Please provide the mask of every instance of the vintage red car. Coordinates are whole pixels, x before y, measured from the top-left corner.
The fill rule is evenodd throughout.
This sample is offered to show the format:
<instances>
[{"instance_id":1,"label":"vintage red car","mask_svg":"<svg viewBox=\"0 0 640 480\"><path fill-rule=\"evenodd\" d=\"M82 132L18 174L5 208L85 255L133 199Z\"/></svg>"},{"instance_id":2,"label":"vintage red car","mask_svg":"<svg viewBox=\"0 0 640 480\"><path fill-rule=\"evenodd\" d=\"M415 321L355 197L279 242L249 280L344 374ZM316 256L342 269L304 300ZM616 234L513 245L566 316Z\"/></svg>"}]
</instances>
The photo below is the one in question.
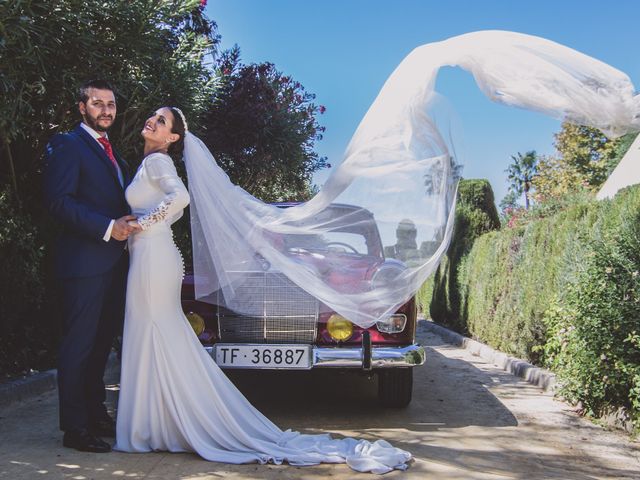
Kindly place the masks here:
<instances>
[{"instance_id":1,"label":"vintage red car","mask_svg":"<svg viewBox=\"0 0 640 480\"><path fill-rule=\"evenodd\" d=\"M396 313L365 330L335 312L293 283L286 276L267 267L247 274L243 288L252 289L253 299L257 293L264 305L261 316L246 316L225 308L195 300L192 274L185 275L182 290L183 309L200 340L220 367L248 369L306 369L325 368L357 370L378 376L378 396L382 406L403 407L411 402L413 383L413 367L425 363L425 349L415 342L417 315L416 304L413 298L398 309ZM287 254L298 257L298 261L330 265L328 272L334 282L384 281L385 276L397 274L406 267L397 259L385 259L383 245L372 213L360 207L342 204L331 204L335 218L350 218L349 225L336 224L330 231L308 239L302 247L299 241L288 248ZM294 203L279 203L279 207L288 208Z\"/></svg>"}]
</instances>

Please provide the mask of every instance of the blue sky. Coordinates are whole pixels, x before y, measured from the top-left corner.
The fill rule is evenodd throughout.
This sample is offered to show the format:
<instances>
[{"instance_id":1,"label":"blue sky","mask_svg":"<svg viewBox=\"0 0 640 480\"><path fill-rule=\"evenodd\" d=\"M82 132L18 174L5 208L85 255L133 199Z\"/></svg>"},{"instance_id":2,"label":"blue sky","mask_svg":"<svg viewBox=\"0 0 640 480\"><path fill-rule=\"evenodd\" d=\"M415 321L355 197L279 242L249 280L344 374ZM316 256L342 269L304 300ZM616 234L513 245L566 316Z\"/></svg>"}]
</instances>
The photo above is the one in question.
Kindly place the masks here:
<instances>
[{"instance_id":1,"label":"blue sky","mask_svg":"<svg viewBox=\"0 0 640 480\"><path fill-rule=\"evenodd\" d=\"M412 49L420 45L471 31L493 29L511 30L541 36L568 46L606 62L628 74L636 87L640 86L640 0L556 0L514 1L502 0L421 0L325 0L321 1L265 0L208 0L207 15L218 23L223 49L239 44L244 63L270 61L280 70L301 82L308 91L317 95L316 103L326 106L327 112L319 119L327 129L324 138L316 144L316 150L329 158L329 163L338 164L351 136L389 74ZM458 69L441 70L436 89L448 98L460 118L463 130L462 150L465 156L464 178L486 178L490 180L498 202L507 192L505 171L513 154L534 149L543 154L553 154L553 134L559 130L560 122L540 114L494 104L484 97L469 74ZM329 173L325 170L313 179L321 186Z\"/></svg>"}]
</instances>

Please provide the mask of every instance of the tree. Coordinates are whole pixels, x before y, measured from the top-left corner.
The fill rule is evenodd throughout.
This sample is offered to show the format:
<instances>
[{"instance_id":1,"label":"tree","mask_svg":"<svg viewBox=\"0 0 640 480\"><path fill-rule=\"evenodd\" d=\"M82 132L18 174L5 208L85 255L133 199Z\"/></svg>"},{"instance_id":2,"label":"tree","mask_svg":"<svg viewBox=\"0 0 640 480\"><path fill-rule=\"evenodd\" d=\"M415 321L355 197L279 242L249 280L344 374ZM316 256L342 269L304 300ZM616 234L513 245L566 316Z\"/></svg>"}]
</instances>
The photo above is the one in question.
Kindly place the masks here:
<instances>
[{"instance_id":1,"label":"tree","mask_svg":"<svg viewBox=\"0 0 640 480\"><path fill-rule=\"evenodd\" d=\"M513 191L514 190L509 190L507 193L499 203L499 211L501 223L504 225L508 224L511 218L518 213L518 211L522 209L522 207L518 205L518 200L519 194Z\"/></svg>"},{"instance_id":2,"label":"tree","mask_svg":"<svg viewBox=\"0 0 640 480\"><path fill-rule=\"evenodd\" d=\"M439 168L435 168L428 171L423 177L423 183L426 195L430 196L435 195L440 195L446 187L443 183L444 180L454 182L458 182L462 177L463 165L459 163L454 156L449 156L450 172L446 179L445 178L444 164Z\"/></svg>"},{"instance_id":3,"label":"tree","mask_svg":"<svg viewBox=\"0 0 640 480\"><path fill-rule=\"evenodd\" d=\"M41 158L48 138L58 131L66 130L79 120L76 104L76 88L90 78L106 78L116 85L119 114L109 137L134 167L142 158L142 142L139 136L143 121L151 110L163 104L175 105L184 109L195 128L212 94L213 76L204 61L208 53L213 53L218 42L215 23L205 18L200 0L132 0L115 2L100 0L9 0L0 2L0 174L0 262L4 266L0 272L0 375L43 368L51 368L55 350L56 319L50 296L45 295L47 245L54 227L48 223L39 199Z\"/></svg>"},{"instance_id":4,"label":"tree","mask_svg":"<svg viewBox=\"0 0 640 480\"><path fill-rule=\"evenodd\" d=\"M116 84L119 114L110 135L125 157L135 164L141 154L140 128L145 116L158 105L169 103L182 107L190 117L197 118L210 94L211 76L203 61L205 55L213 51L218 41L215 23L205 18L200 0L168 1L131 0L126 2L106 2L102 0L58 0L51 2L32 0L0 2L0 57L2 64L0 75L0 135L1 183L10 183L15 194L39 183L32 180L39 167L39 160L49 137L58 131L67 129L79 119L76 106L76 88L90 78L106 78Z\"/></svg>"},{"instance_id":5,"label":"tree","mask_svg":"<svg viewBox=\"0 0 640 480\"><path fill-rule=\"evenodd\" d=\"M511 156L512 162L506 170L510 184L509 190L518 195L524 194L525 204L525 209L529 210L530 202L529 194L534 176L536 175L538 159L537 155L535 151L530 151L522 155L519 151L517 156Z\"/></svg>"},{"instance_id":6,"label":"tree","mask_svg":"<svg viewBox=\"0 0 640 480\"><path fill-rule=\"evenodd\" d=\"M203 141L209 145L221 167L227 172L233 182L265 201L307 199L311 194L311 177L314 172L330 165L313 150L315 141L321 139L324 128L317 123L316 114L323 114L326 108L313 104L315 95L308 93L300 83L278 71L272 63L266 63L243 65L240 61L240 52L237 46L220 56L216 66L218 85L211 104L203 119Z\"/></svg>"},{"instance_id":7,"label":"tree","mask_svg":"<svg viewBox=\"0 0 640 480\"><path fill-rule=\"evenodd\" d=\"M576 125L566 122L562 124L561 131L555 135L555 147L560 155L562 164L568 169L574 171L589 187L596 188L602 185L615 166L615 162L617 150L617 142L608 138L598 129L581 125Z\"/></svg>"},{"instance_id":8,"label":"tree","mask_svg":"<svg viewBox=\"0 0 640 480\"><path fill-rule=\"evenodd\" d=\"M589 191L589 183L576 167L565 162L562 157L550 156L544 156L539 161L536 175L532 181L532 186L535 191L535 198L537 202L542 203L551 200L559 200L571 194Z\"/></svg>"},{"instance_id":9,"label":"tree","mask_svg":"<svg viewBox=\"0 0 640 480\"><path fill-rule=\"evenodd\" d=\"M512 209L517 208L517 198L519 194L511 190L510 190L500 202L499 205L500 211L504 214L507 209Z\"/></svg>"},{"instance_id":10,"label":"tree","mask_svg":"<svg viewBox=\"0 0 640 480\"><path fill-rule=\"evenodd\" d=\"M614 140L607 138L600 130L589 127L563 123L561 130L555 136L555 146L559 155L541 158L538 165L538 171L532 183L537 197L541 202L550 199L559 199L565 196L582 192L592 194L599 189L631 145L637 134L628 134Z\"/></svg>"}]
</instances>

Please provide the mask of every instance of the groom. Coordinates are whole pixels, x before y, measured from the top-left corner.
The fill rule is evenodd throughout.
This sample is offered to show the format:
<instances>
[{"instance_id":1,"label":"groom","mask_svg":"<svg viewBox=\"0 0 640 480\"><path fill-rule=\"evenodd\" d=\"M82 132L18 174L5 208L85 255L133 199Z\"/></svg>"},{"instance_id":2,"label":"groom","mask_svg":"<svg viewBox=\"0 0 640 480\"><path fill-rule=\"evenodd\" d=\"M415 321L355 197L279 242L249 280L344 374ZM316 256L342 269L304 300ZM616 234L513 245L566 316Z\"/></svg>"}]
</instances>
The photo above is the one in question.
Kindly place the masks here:
<instances>
[{"instance_id":1,"label":"groom","mask_svg":"<svg viewBox=\"0 0 640 480\"><path fill-rule=\"evenodd\" d=\"M134 219L125 200L124 190L130 181L130 173L126 163L111 146L107 134L114 121L117 111L113 86L102 80L86 82L79 90L78 107L83 120L73 131L53 136L47 146L44 174L44 198L49 211L62 230L55 248L54 272L58 286L63 318L62 338L58 362L58 377L60 429L64 431L63 446L83 451L108 452L112 448L99 436L115 436L115 424L104 406L105 397L104 372L114 337L120 330L123 320L128 256L125 242L134 229L126 221Z\"/></svg>"}]
</instances>

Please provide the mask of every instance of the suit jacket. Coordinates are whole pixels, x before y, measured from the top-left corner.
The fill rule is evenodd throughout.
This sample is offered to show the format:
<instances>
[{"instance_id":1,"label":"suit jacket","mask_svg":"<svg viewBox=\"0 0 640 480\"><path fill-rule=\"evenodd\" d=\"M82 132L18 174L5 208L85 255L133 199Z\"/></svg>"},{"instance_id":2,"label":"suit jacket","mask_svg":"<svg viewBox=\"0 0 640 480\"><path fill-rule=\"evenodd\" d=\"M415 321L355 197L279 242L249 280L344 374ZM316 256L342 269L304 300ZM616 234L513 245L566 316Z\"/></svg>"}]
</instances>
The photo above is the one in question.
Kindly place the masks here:
<instances>
[{"instance_id":1,"label":"suit jacket","mask_svg":"<svg viewBox=\"0 0 640 480\"><path fill-rule=\"evenodd\" d=\"M104 273L112 267L125 252L125 242L111 238L107 243L103 239L111 220L129 214L130 210L124 195L124 190L131 179L129 168L125 161L114 151L124 178L124 186L120 184L116 170L102 147L91 135L78 125L73 131L53 136L46 148L44 175L44 199L51 214L62 226L63 230L57 241L54 268L56 278L71 278L92 276Z\"/></svg>"}]
</instances>

